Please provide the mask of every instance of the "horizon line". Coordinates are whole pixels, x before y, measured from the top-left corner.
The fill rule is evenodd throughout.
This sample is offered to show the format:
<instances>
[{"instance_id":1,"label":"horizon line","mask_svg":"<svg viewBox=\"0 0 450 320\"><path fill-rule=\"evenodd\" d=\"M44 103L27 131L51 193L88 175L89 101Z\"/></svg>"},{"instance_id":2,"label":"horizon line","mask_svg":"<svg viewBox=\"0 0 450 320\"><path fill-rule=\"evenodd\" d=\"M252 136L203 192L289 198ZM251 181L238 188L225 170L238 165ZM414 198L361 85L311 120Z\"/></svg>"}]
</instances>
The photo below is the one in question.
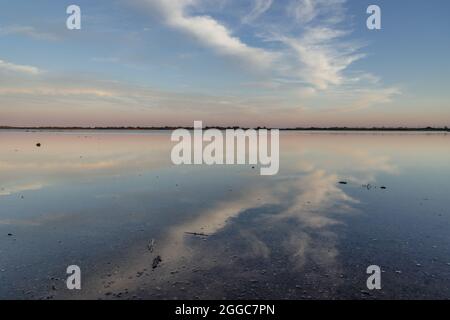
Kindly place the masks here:
<instances>
[{"instance_id":1,"label":"horizon line","mask_svg":"<svg viewBox=\"0 0 450 320\"><path fill-rule=\"evenodd\" d=\"M428 126L424 127L388 127L384 126L362 127L335 126L325 127L314 126L306 127L270 127L262 126L252 127L230 126L205 126L202 130L215 129L223 130L232 129L242 129L244 130L253 129L257 130L262 129L272 130L293 131L371 131L439 131L450 132L450 128L446 126L442 127L432 127ZM0 125L0 130L171 130L182 129L193 130L196 128L189 126L4 126Z\"/></svg>"}]
</instances>

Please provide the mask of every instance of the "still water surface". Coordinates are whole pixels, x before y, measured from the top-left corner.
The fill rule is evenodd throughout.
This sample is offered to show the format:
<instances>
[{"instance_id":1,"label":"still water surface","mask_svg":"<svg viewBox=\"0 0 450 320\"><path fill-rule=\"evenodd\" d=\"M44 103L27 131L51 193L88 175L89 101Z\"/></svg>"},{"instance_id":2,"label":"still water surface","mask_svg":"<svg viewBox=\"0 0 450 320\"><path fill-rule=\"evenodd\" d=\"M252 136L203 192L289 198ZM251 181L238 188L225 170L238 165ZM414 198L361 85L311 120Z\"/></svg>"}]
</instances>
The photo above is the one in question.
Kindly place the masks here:
<instances>
[{"instance_id":1,"label":"still water surface","mask_svg":"<svg viewBox=\"0 0 450 320\"><path fill-rule=\"evenodd\" d=\"M450 136L446 134L407 133L283 132L280 138L280 173L275 176L260 176L259 169L248 166L173 166L170 160L170 132L38 132L0 131L0 298L42 299L295 299L450 298ZM68 291L65 285L66 267L74 264L80 266L82 273L82 291ZM382 268L382 291L369 291L366 286L366 268L374 263ZM162 261L153 269L153 264L158 255Z\"/></svg>"}]
</instances>

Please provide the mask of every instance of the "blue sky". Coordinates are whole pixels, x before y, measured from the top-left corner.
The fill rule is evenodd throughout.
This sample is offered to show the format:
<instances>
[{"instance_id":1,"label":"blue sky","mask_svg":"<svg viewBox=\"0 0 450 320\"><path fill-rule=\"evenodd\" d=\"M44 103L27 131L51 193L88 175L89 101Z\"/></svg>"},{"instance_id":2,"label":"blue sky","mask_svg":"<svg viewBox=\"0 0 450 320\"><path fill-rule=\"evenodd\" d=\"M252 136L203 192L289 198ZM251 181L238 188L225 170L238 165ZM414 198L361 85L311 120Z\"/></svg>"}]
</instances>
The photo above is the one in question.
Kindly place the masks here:
<instances>
[{"instance_id":1,"label":"blue sky","mask_svg":"<svg viewBox=\"0 0 450 320\"><path fill-rule=\"evenodd\" d=\"M0 125L192 125L194 120L201 120L207 125L282 126L337 125L366 126L371 125L438 126L450 124L449 86L450 82L450 18L450 3L446 0L416 1L316 0L202 0L28 1L18 0L13 2L0 0ZM66 7L73 3L81 7L82 30L67 30L66 25ZM368 30L366 26L367 8L371 3L380 6L382 14L382 30Z\"/></svg>"}]
</instances>

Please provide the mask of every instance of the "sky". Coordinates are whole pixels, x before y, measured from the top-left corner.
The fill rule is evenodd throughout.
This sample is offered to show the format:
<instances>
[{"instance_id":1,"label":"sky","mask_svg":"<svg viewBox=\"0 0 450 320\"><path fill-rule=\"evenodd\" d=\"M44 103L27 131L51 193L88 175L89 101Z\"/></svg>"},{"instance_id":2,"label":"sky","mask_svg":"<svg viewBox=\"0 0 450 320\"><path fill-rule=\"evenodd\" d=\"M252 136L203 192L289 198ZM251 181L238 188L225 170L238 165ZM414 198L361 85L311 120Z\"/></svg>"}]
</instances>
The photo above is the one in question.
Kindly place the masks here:
<instances>
[{"instance_id":1,"label":"sky","mask_svg":"<svg viewBox=\"0 0 450 320\"><path fill-rule=\"evenodd\" d=\"M0 125L9 126L191 126L196 119L208 126L225 125L283 127L326 126L450 126L450 2L446 0L129 0L70 0L10 1L0 0ZM66 8L73 3L81 8L81 30L68 30ZM369 30L366 25L368 6L374 4L381 8L381 30Z\"/></svg>"}]
</instances>

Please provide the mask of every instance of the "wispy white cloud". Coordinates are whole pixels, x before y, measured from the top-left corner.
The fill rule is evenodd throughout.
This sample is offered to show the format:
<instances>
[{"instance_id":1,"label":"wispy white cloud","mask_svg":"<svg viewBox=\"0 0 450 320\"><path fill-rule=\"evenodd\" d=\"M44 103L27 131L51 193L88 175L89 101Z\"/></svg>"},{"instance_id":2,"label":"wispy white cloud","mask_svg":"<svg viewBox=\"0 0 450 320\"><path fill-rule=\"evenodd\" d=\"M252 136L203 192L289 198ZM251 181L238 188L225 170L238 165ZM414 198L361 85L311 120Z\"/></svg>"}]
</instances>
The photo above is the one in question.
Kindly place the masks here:
<instances>
[{"instance_id":1,"label":"wispy white cloud","mask_svg":"<svg viewBox=\"0 0 450 320\"><path fill-rule=\"evenodd\" d=\"M111 97L115 96L115 92L100 89L96 88L76 88L72 87L66 88L58 88L54 86L48 87L32 87L28 88L20 87L22 88L14 87L6 87L0 88L0 95L25 95L48 96L72 96L76 95L80 96L85 95L90 95L100 97Z\"/></svg>"},{"instance_id":2,"label":"wispy white cloud","mask_svg":"<svg viewBox=\"0 0 450 320\"><path fill-rule=\"evenodd\" d=\"M344 4L345 4L347 0L292 0L288 6L288 13L295 18L297 22L303 24L307 24L318 18L322 20L322 22L333 24L341 22L344 18L345 12Z\"/></svg>"},{"instance_id":3,"label":"wispy white cloud","mask_svg":"<svg viewBox=\"0 0 450 320\"><path fill-rule=\"evenodd\" d=\"M56 35L51 33L38 30L34 27L30 26L16 25L12 25L14 26L0 27L0 35L21 35L29 37L34 39L41 40L57 40L58 38Z\"/></svg>"},{"instance_id":4,"label":"wispy white cloud","mask_svg":"<svg viewBox=\"0 0 450 320\"><path fill-rule=\"evenodd\" d=\"M271 64L275 57L273 53L263 49L250 46L240 40L237 36L233 35L231 30L221 23L212 17L207 15L190 15L188 9L192 9L192 6L198 2L194 0L175 0L171 1L165 0L140 0L156 9L163 15L166 24L172 27L180 30L194 37L201 43L213 49L219 54L239 58L239 59L257 67L266 68Z\"/></svg>"},{"instance_id":5,"label":"wispy white cloud","mask_svg":"<svg viewBox=\"0 0 450 320\"><path fill-rule=\"evenodd\" d=\"M4 71L9 72L26 74L31 75L37 75L41 73L43 71L38 68L33 66L16 64L2 60L0 60L0 71Z\"/></svg>"},{"instance_id":6,"label":"wispy white cloud","mask_svg":"<svg viewBox=\"0 0 450 320\"><path fill-rule=\"evenodd\" d=\"M0 196L6 196L25 191L37 190L42 189L43 185L39 183L28 183L30 184L16 185L9 187L0 189ZM2 167L3 163L0 163L0 169L2 169Z\"/></svg>"},{"instance_id":7,"label":"wispy white cloud","mask_svg":"<svg viewBox=\"0 0 450 320\"><path fill-rule=\"evenodd\" d=\"M288 76L302 80L310 93L313 89L323 91L332 86L339 86L347 81L345 73L349 66L356 61L364 57L364 53L360 52L361 44L347 39L352 32L342 27L345 15L345 6L346 0L292 0L287 7L288 15L294 17L295 22L300 25L300 35L294 35L284 32L272 32L265 38L269 41L277 41L283 43L294 57L293 59L285 59L289 65L283 65L284 76ZM285 52L286 56L290 54Z\"/></svg>"},{"instance_id":8,"label":"wispy white cloud","mask_svg":"<svg viewBox=\"0 0 450 320\"><path fill-rule=\"evenodd\" d=\"M401 92L396 88L385 88L382 79L363 70L349 70L355 61L364 57L364 47L351 36L352 30L347 28L345 4L347 0L290 0L282 3L271 0L248 0L252 7L247 7L247 15L243 14L241 5L234 6L225 14L213 14L218 11L214 4L229 5L228 0L133 0L143 6L143 12L150 18L158 17L173 32L183 32L189 36L185 39L193 40L220 55L231 57L245 64L262 68L265 72L245 73L239 69L238 81L224 90L204 93L204 88L175 89L182 86L173 87L169 90L156 87L141 87L135 84L123 84L103 83L93 76L79 79L45 72L44 76L34 77L44 72L38 68L0 60L0 105L16 105L15 110L3 108L2 118L16 119L24 110L41 107L60 113L69 112L82 116L86 110L111 111L116 115L133 113L132 121L142 121L151 109L157 125L163 123L177 125L190 123L192 118L200 116L214 124L234 124L238 121L243 125L263 124L268 125L277 121L282 126L287 122L296 124L308 117L314 121L333 112L347 118L345 111L355 111L391 102ZM109 62L121 65L128 58L125 50L116 59L115 53L95 56L90 62ZM185 48L179 48L184 52L177 55L176 63L183 64L198 63L197 56ZM32 28L2 29L3 34L27 34L31 36L37 31ZM144 31L141 37L151 37L153 33ZM74 107L62 109L60 105L69 105ZM186 118L186 122L180 122L181 114ZM249 25L233 25L232 21ZM146 55L133 53L128 56ZM203 55L206 51L198 50ZM118 116L124 122L124 117Z\"/></svg>"},{"instance_id":9,"label":"wispy white cloud","mask_svg":"<svg viewBox=\"0 0 450 320\"><path fill-rule=\"evenodd\" d=\"M341 85L344 81L344 76L343 72L354 62L365 56L361 53L357 52L359 48L356 44L338 42L338 40L347 34L345 31L332 29L325 27L313 27L306 30L303 36L299 39L283 36L278 39L294 50L297 55L298 62L300 63L299 76L301 78L318 89L323 90L327 89L331 85Z\"/></svg>"},{"instance_id":10,"label":"wispy white cloud","mask_svg":"<svg viewBox=\"0 0 450 320\"><path fill-rule=\"evenodd\" d=\"M356 93L359 97L347 107L343 107L335 111L344 112L349 112L368 108L373 106L378 105L384 104L392 102L393 98L398 95L402 93L400 89L396 87L386 87L388 88L370 89L363 89Z\"/></svg>"},{"instance_id":11,"label":"wispy white cloud","mask_svg":"<svg viewBox=\"0 0 450 320\"><path fill-rule=\"evenodd\" d=\"M314 0L296 0L298 1L293 1L288 8L288 12L295 17L297 21L304 23L308 23L316 17L317 13Z\"/></svg>"},{"instance_id":12,"label":"wispy white cloud","mask_svg":"<svg viewBox=\"0 0 450 320\"><path fill-rule=\"evenodd\" d=\"M242 20L243 23L251 23L267 11L272 6L273 0L254 0L254 4L253 8Z\"/></svg>"},{"instance_id":13,"label":"wispy white cloud","mask_svg":"<svg viewBox=\"0 0 450 320\"><path fill-rule=\"evenodd\" d=\"M257 38L262 37L263 42L278 42L284 46L275 46L268 50L266 46L257 47L249 45L233 34L231 30L216 19L203 13L206 0L137 0L157 10L163 17L166 24L189 34L205 45L211 48L220 54L235 57L252 65L263 67L272 74L273 79L280 78L289 79L291 89L293 82L297 83L297 92L305 93L309 96L352 81L357 84L361 78L350 77L347 73L349 67L355 62L366 56L362 51L363 46L359 42L349 39L352 32L343 26L346 16L345 0L290 0L286 6L287 16L294 17L294 26L286 27L287 20L278 24L258 22L258 34L253 35ZM249 23L259 18L276 4L273 0L254 0L251 10L240 20L244 23ZM280 88L284 85L276 80L263 81L270 84L270 88ZM195 11L203 12L196 16Z\"/></svg>"}]
</instances>

